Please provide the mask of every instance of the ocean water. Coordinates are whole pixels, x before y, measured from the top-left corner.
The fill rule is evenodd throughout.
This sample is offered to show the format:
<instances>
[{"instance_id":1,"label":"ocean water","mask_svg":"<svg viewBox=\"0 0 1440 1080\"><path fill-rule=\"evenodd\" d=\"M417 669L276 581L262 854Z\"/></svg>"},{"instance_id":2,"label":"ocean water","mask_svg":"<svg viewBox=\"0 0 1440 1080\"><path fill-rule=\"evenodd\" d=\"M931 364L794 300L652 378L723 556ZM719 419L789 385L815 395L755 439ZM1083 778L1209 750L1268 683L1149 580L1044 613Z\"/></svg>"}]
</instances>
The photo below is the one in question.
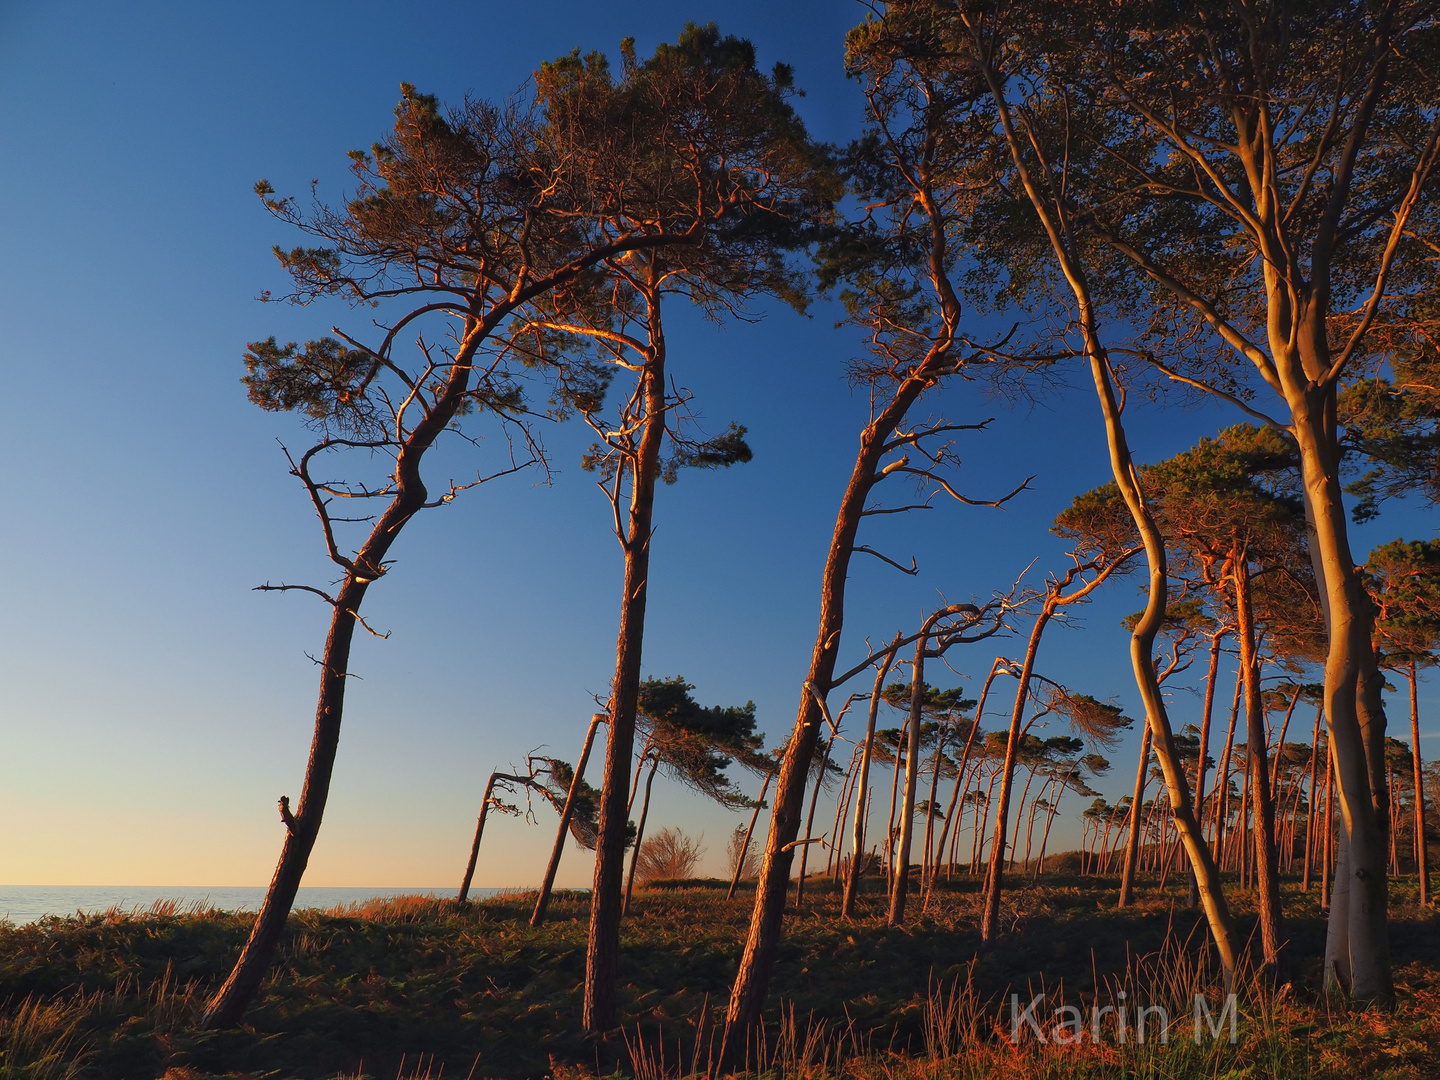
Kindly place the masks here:
<instances>
[{"instance_id":1,"label":"ocean water","mask_svg":"<svg viewBox=\"0 0 1440 1080\"><path fill-rule=\"evenodd\" d=\"M78 912L97 913L117 907L123 910L143 911L158 902L175 900L183 907L195 905L233 911L257 911L265 892L265 887L141 886L0 886L0 916L18 925L35 921L49 915L70 916ZM450 896L454 891L423 888L357 888L301 887L298 891L295 907L325 909L375 898L406 895ZM515 890L492 889L471 889L472 897L481 898Z\"/></svg>"}]
</instances>

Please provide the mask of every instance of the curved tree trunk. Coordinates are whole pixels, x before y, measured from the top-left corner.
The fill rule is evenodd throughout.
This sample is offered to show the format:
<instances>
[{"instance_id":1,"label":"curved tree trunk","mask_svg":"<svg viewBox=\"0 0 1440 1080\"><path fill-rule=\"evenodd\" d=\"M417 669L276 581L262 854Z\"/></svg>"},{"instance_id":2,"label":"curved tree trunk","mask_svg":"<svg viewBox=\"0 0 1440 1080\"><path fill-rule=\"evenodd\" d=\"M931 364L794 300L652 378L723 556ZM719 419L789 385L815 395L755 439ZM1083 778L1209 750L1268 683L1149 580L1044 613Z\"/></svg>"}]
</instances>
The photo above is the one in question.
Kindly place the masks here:
<instances>
[{"instance_id":1,"label":"curved tree trunk","mask_svg":"<svg viewBox=\"0 0 1440 1080\"><path fill-rule=\"evenodd\" d=\"M1053 615L1052 596L1047 596L1030 635L1018 682L1008 733L1005 756L1000 773L1000 791L988 872L985 880L981 924L982 941L990 941L997 932L1007 834L1007 819L1014 771L1022 729L1022 722L1035 660L1043 631Z\"/></svg>"},{"instance_id":2,"label":"curved tree trunk","mask_svg":"<svg viewBox=\"0 0 1440 1080\"><path fill-rule=\"evenodd\" d=\"M1236 954L1234 927L1213 860L1196 823L1193 806L1154 666L1154 642L1167 614L1168 584L1164 541L1146 505L1126 439L1107 355L1100 337L1095 305L1075 248L1064 202L1051 206L1032 177L1020 135L1015 130L1006 93L992 64L991 44L971 28L981 65L1018 177L1048 237L1060 269L1075 297L1077 316L1105 426L1113 478L1131 514L1145 550L1149 573L1147 605L1132 633L1130 650L1135 679L1146 709L1146 721L1169 793L1172 814L1195 871L1207 919L1228 982L1233 980Z\"/></svg>"},{"instance_id":3,"label":"curved tree trunk","mask_svg":"<svg viewBox=\"0 0 1440 1080\"><path fill-rule=\"evenodd\" d=\"M321 677L312 742L299 804L292 816L287 798L280 799L281 814L287 830L278 864L248 938L231 973L207 1005L200 1023L206 1030L236 1025L259 987L278 944L318 834L331 783L343 712L349 661L358 614L370 584L386 572L386 556L407 522L426 505L428 494L419 470L424 455L454 418L470 387L475 350L511 308L502 306L483 319L467 318L465 333L442 392L399 446L394 465L395 493L347 569L332 603L332 617L320 664Z\"/></svg>"},{"instance_id":4,"label":"curved tree trunk","mask_svg":"<svg viewBox=\"0 0 1440 1080\"><path fill-rule=\"evenodd\" d=\"M531 927L539 927L543 922L552 893L554 881L563 852L566 835L573 817L577 797L582 788L583 778L598 727L607 719L604 713L596 713L592 717L572 779L560 820L555 841L530 922Z\"/></svg>"}]
</instances>

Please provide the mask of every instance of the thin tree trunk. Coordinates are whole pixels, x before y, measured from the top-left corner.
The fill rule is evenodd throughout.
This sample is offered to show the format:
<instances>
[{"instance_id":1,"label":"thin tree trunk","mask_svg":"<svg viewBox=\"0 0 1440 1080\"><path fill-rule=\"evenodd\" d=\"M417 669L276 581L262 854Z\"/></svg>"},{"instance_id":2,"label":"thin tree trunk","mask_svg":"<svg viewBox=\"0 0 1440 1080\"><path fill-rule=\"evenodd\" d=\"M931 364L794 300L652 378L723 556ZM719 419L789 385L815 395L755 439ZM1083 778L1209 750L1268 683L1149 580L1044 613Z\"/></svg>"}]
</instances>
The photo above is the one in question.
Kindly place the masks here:
<instances>
[{"instance_id":1,"label":"thin tree trunk","mask_svg":"<svg viewBox=\"0 0 1440 1080\"><path fill-rule=\"evenodd\" d=\"M840 796L837 800L835 819L829 834L831 841L827 846L827 857L825 875L827 879L837 880L842 860L840 838L842 826L852 793L854 781L859 769L859 755L857 747L843 781Z\"/></svg>"},{"instance_id":2,"label":"thin tree trunk","mask_svg":"<svg viewBox=\"0 0 1440 1080\"><path fill-rule=\"evenodd\" d=\"M468 861L456 899L456 904L464 904L467 900L477 862L480 845L489 809L493 801L493 790L497 781L507 781L521 785L533 785L533 779L493 771L487 782Z\"/></svg>"},{"instance_id":3,"label":"thin tree trunk","mask_svg":"<svg viewBox=\"0 0 1440 1080\"><path fill-rule=\"evenodd\" d=\"M760 793L756 801L737 863L727 895L727 901L733 897L743 872L750 844L758 817L763 805L766 792L775 773L766 773Z\"/></svg>"},{"instance_id":4,"label":"thin tree trunk","mask_svg":"<svg viewBox=\"0 0 1440 1080\"><path fill-rule=\"evenodd\" d=\"M900 783L902 750L908 745L910 722L908 716L902 724L895 748L892 776L892 787L887 824L886 852L887 866L887 888L892 896L897 869L896 853L897 845L896 812L901 802L901 794Z\"/></svg>"},{"instance_id":5,"label":"thin tree trunk","mask_svg":"<svg viewBox=\"0 0 1440 1080\"><path fill-rule=\"evenodd\" d=\"M1428 866L1428 853L1425 835L1425 804L1423 788L1423 775L1419 739L1418 716L1418 699L1416 662L1412 659L1407 666L1406 672L1409 682L1413 780L1415 791L1414 801L1417 867L1419 882L1419 901L1422 906L1428 905L1431 899Z\"/></svg>"},{"instance_id":6,"label":"thin tree trunk","mask_svg":"<svg viewBox=\"0 0 1440 1080\"><path fill-rule=\"evenodd\" d=\"M1047 597L1032 629L1020 673L1008 731L1005 755L1000 774L1001 783L988 871L984 886L984 895L981 920L982 941L990 941L997 933L1003 877L1009 805L1013 776L1022 730L1022 722L1035 661L1043 631L1053 615L1052 595Z\"/></svg>"},{"instance_id":7,"label":"thin tree trunk","mask_svg":"<svg viewBox=\"0 0 1440 1080\"><path fill-rule=\"evenodd\" d=\"M1315 827L1317 819L1316 810L1319 797L1319 792L1317 788L1320 726L1323 713L1323 704L1317 708L1312 739L1312 756L1307 804L1307 816L1302 891L1309 892L1312 871L1314 850L1316 846L1314 842Z\"/></svg>"},{"instance_id":8,"label":"thin tree trunk","mask_svg":"<svg viewBox=\"0 0 1440 1080\"><path fill-rule=\"evenodd\" d=\"M466 902L478 857L478 853L491 801L493 788L499 774L493 772L487 782L468 861L456 899L458 905Z\"/></svg>"},{"instance_id":9,"label":"thin tree trunk","mask_svg":"<svg viewBox=\"0 0 1440 1080\"><path fill-rule=\"evenodd\" d=\"M1219 781L1216 791L1216 825L1214 847L1217 859L1224 859L1225 835L1228 823L1230 780L1230 765L1237 726L1243 686L1243 672L1237 666L1234 695L1224 751L1218 773Z\"/></svg>"},{"instance_id":10,"label":"thin tree trunk","mask_svg":"<svg viewBox=\"0 0 1440 1080\"><path fill-rule=\"evenodd\" d=\"M642 846L653 782L660 759L657 749L646 779L644 796L627 877L621 913L622 917L628 915L640 851Z\"/></svg>"},{"instance_id":11,"label":"thin tree trunk","mask_svg":"<svg viewBox=\"0 0 1440 1080\"><path fill-rule=\"evenodd\" d=\"M538 927L543 923L553 889L553 884L563 852L565 839L574 813L577 797L582 788L584 774L599 725L607 719L604 713L596 713L592 717L567 795L547 868L530 921L531 927Z\"/></svg>"},{"instance_id":12,"label":"thin tree trunk","mask_svg":"<svg viewBox=\"0 0 1440 1080\"><path fill-rule=\"evenodd\" d=\"M916 399L952 364L949 354L960 317L958 299L942 296L942 312L948 329L945 338L898 384L891 399L864 428L854 466L838 511L822 579L819 625L795 725L781 769L764 861L747 938L728 1006L720 1058L730 1060L749 1053L749 1039L759 1024L779 942L794 842L800 823L806 778L822 718L817 695L827 693L833 678L844 619L845 584L859 526L893 434ZM943 280L946 255L943 222L937 221L932 230L931 271Z\"/></svg>"},{"instance_id":13,"label":"thin tree trunk","mask_svg":"<svg viewBox=\"0 0 1440 1080\"><path fill-rule=\"evenodd\" d=\"M1278 854L1275 839L1275 811L1271 779L1269 775L1267 736L1251 597L1251 587L1247 553L1243 549L1236 552L1231 562L1235 593L1241 668L1245 677L1247 757L1250 766L1252 810L1254 821L1255 882L1265 964L1274 972L1282 970L1283 920L1279 887ZM1286 716L1286 725L1301 693L1298 686Z\"/></svg>"},{"instance_id":14,"label":"thin tree trunk","mask_svg":"<svg viewBox=\"0 0 1440 1080\"><path fill-rule=\"evenodd\" d=\"M1219 953L1227 984L1233 980L1236 959L1235 930L1210 852L1199 832L1188 788L1154 666L1154 641L1164 622L1168 604L1168 579L1164 540L1147 507L1128 446L1107 355L1099 334L1096 307L1075 250L1066 208L1062 202L1051 206L1032 177L1023 146L1032 149L1015 130L1005 89L992 64L991 45L972 26L972 35L985 78L1020 182L1048 236L1056 260L1075 297L1078 320L1106 430L1112 474L1143 543L1149 571L1147 605L1131 636L1131 665L1145 707L1147 729L1152 729L1154 748L1164 776L1174 818L1191 859L1212 936Z\"/></svg>"},{"instance_id":15,"label":"thin tree trunk","mask_svg":"<svg viewBox=\"0 0 1440 1080\"><path fill-rule=\"evenodd\" d=\"M965 772L975 738L980 729L979 724L990 687L1002 665L1001 658L996 658L982 688L970 732L967 737L957 769L955 785L945 817L937 847L939 852L944 852L948 833L959 805L963 817L963 806L960 802L965 778ZM927 909L931 890L927 887L922 912ZM953 869L954 857L952 853L947 867ZM957 821L955 828L957 839L960 827ZM951 879L947 869L947 880Z\"/></svg>"},{"instance_id":16,"label":"thin tree trunk","mask_svg":"<svg viewBox=\"0 0 1440 1080\"><path fill-rule=\"evenodd\" d=\"M1328 910L1331 892L1330 881L1332 866L1333 837L1332 832L1334 809L1332 801L1333 795L1333 753L1327 742L1327 762L1324 800L1325 804L1324 839L1322 870L1320 888L1322 908ZM1329 937L1327 928L1327 951Z\"/></svg>"},{"instance_id":17,"label":"thin tree trunk","mask_svg":"<svg viewBox=\"0 0 1440 1080\"><path fill-rule=\"evenodd\" d=\"M629 512L622 544L625 566L614 680L611 687L609 723L587 946L582 1024L586 1032L598 1034L617 1027L618 964L625 845L628 828L627 795L630 779L641 672L655 489L660 474L666 415L665 348L658 295L646 297L651 347L641 374L644 413L637 449L627 465L632 479ZM621 466L617 486L627 468Z\"/></svg>"},{"instance_id":18,"label":"thin tree trunk","mask_svg":"<svg viewBox=\"0 0 1440 1080\"><path fill-rule=\"evenodd\" d=\"M1140 755L1131 807L1130 826L1122 869L1122 876L1117 907L1126 907L1134 902L1134 880L1138 865L1139 848L1142 825L1141 817L1148 770L1148 759L1151 746L1151 728L1147 725L1143 731Z\"/></svg>"},{"instance_id":19,"label":"thin tree trunk","mask_svg":"<svg viewBox=\"0 0 1440 1080\"><path fill-rule=\"evenodd\" d=\"M866 823L871 799L869 776L879 707L882 697L883 683L894 662L903 636L898 632L877 671L874 687L869 701L865 741L863 745L852 838L852 858L846 880L841 910L842 917L848 920L854 918L854 906L864 859Z\"/></svg>"},{"instance_id":20,"label":"thin tree trunk","mask_svg":"<svg viewBox=\"0 0 1440 1080\"><path fill-rule=\"evenodd\" d=\"M937 724L936 741L928 802L927 817L924 841L922 884L923 891L927 894L933 872L932 857L934 830L933 826L936 818L939 775L942 754L947 741L947 732L944 724Z\"/></svg>"},{"instance_id":21,"label":"thin tree trunk","mask_svg":"<svg viewBox=\"0 0 1440 1080\"><path fill-rule=\"evenodd\" d=\"M1016 819L1018 833L1018 822L1025 812L1026 801L1029 789L1036 774L1038 763L1028 770L1027 777L1017 809ZM1016 859L1016 849L1019 845L1013 842L1010 846L1010 854L1008 870L1013 872ZM1026 854L1025 858L1028 865L1028 854L1029 850L1027 841ZM1032 803L1031 820L1033 820L1034 807Z\"/></svg>"},{"instance_id":22,"label":"thin tree trunk","mask_svg":"<svg viewBox=\"0 0 1440 1080\"><path fill-rule=\"evenodd\" d=\"M328 797L341 726L353 634L368 586L385 573L387 552L409 520L425 506L429 495L419 472L423 456L449 426L469 391L475 351L514 304L499 306L483 319L467 318L464 335L443 390L399 447L394 465L395 493L348 567L332 604L332 616L320 664L321 676L314 730L300 801L292 815L285 797L280 804L286 832L279 861L250 933L232 971L205 1008L200 1027L211 1030L235 1025L259 988L281 936L314 845Z\"/></svg>"},{"instance_id":23,"label":"thin tree trunk","mask_svg":"<svg viewBox=\"0 0 1440 1080\"><path fill-rule=\"evenodd\" d=\"M813 822L831 751L836 733L832 732L831 737L826 740L810 803L810 807L806 822L803 849L801 853L801 860L796 895L796 908L799 909L803 901L805 876L809 851L813 837Z\"/></svg>"},{"instance_id":24,"label":"thin tree trunk","mask_svg":"<svg viewBox=\"0 0 1440 1080\"><path fill-rule=\"evenodd\" d=\"M931 633L936 622L951 610L947 607L930 614L923 623L916 644L916 650L912 665L911 695L908 740L906 747L905 785L896 870L887 920L890 926L901 925L904 921L909 879L909 865L914 829L914 820L920 763L919 759L924 697L924 664Z\"/></svg>"}]
</instances>

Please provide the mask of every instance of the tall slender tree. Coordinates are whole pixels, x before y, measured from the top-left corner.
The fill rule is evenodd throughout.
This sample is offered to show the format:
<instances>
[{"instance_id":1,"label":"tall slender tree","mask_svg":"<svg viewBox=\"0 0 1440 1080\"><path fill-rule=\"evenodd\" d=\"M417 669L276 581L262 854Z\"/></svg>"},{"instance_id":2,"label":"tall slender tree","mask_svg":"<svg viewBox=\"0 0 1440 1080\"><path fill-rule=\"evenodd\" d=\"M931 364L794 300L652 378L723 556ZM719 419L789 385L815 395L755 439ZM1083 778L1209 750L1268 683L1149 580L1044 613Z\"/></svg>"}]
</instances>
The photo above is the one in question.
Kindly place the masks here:
<instances>
[{"instance_id":1,"label":"tall slender tree","mask_svg":"<svg viewBox=\"0 0 1440 1080\"><path fill-rule=\"evenodd\" d=\"M626 812L639 692L657 482L673 481L680 466L724 466L750 459L742 427L707 439L688 436L680 424L688 397L671 389L661 308L666 295L682 295L718 317L762 292L803 306L803 283L787 262L786 250L804 243L807 229L826 216L835 191L825 155L812 143L788 100L794 90L789 69L780 64L769 77L756 69L754 47L711 26L688 26L675 45L664 44L642 63L628 40L622 44L623 69L617 76L603 56L571 54L537 72L537 92L546 109L547 131L567 150L584 182L580 197L606 235L665 232L676 219L704 227L704 241L686 249L606 260L588 277L553 295L550 310L532 323L532 357L552 365L562 404L581 410L601 437L584 464L598 471L624 556L625 572L613 679L585 984L584 1025L592 1033L615 1027ZM617 369L632 377L614 417L604 414L606 390Z\"/></svg>"}]
</instances>

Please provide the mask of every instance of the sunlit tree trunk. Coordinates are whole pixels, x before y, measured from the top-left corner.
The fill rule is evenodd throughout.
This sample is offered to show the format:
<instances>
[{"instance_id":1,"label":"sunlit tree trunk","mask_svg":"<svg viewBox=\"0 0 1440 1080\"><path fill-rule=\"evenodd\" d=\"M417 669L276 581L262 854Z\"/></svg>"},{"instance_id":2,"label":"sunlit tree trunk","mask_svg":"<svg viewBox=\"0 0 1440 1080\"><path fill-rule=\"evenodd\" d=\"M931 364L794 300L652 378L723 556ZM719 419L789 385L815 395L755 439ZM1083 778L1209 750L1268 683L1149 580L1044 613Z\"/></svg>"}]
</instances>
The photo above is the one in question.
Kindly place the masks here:
<instances>
[{"instance_id":1,"label":"sunlit tree trunk","mask_svg":"<svg viewBox=\"0 0 1440 1080\"><path fill-rule=\"evenodd\" d=\"M1149 754L1151 747L1151 730L1147 724L1142 734L1142 741L1129 822L1129 829L1122 869L1122 876L1118 900L1118 907L1127 907L1134 901L1134 880L1138 868L1140 841L1142 832L1142 809L1149 765Z\"/></svg>"},{"instance_id":2,"label":"sunlit tree trunk","mask_svg":"<svg viewBox=\"0 0 1440 1080\"><path fill-rule=\"evenodd\" d=\"M745 864L756 823L764 802L765 795L771 781L774 777L775 773L766 773L764 780L750 819L737 863L727 895L727 900L733 897L744 870Z\"/></svg>"},{"instance_id":3,"label":"sunlit tree trunk","mask_svg":"<svg viewBox=\"0 0 1440 1080\"><path fill-rule=\"evenodd\" d=\"M809 851L813 837L813 826L816 809L828 766L831 751L834 744L834 732L831 737L826 740L815 782L806 823L799 875L797 882L795 906L798 910L803 902L806 869Z\"/></svg>"},{"instance_id":4,"label":"sunlit tree trunk","mask_svg":"<svg viewBox=\"0 0 1440 1080\"><path fill-rule=\"evenodd\" d=\"M979 723L990 688L996 676L1006 664L1000 657L993 662L981 691L971 727L966 739L957 769L954 787L944 820L937 848L937 861L946 847L946 839L959 807L963 817L963 805L960 801L965 788L966 770L974 742L980 729ZM926 891L924 907L928 907L929 898L935 875L933 873ZM947 881L954 866L955 857L952 851L947 864ZM961 824L955 821L955 831L957 840Z\"/></svg>"},{"instance_id":5,"label":"sunlit tree trunk","mask_svg":"<svg viewBox=\"0 0 1440 1080\"><path fill-rule=\"evenodd\" d=\"M819 625L793 731L780 771L770 828L749 930L728 1006L721 1058L732 1061L749 1054L749 1040L758 1026L780 938L793 846L800 824L806 779L823 717L817 695L827 693L834 675L844 618L845 583L856 544L856 534L873 488L882 478L880 472L890 439L913 403L947 368L960 306L952 296L943 303L949 334L898 383L890 400L872 418L861 433L859 450L837 515L822 577ZM943 226L937 222L933 238L932 268L936 275L943 275L945 263Z\"/></svg>"},{"instance_id":6,"label":"sunlit tree trunk","mask_svg":"<svg viewBox=\"0 0 1440 1080\"><path fill-rule=\"evenodd\" d=\"M865 851L865 828L871 797L869 778L879 706L881 702L884 681L894 663L901 641L901 634L897 634L877 670L874 686L868 704L866 736L862 747L852 837L852 856L845 884L840 915L847 919L854 919L854 908Z\"/></svg>"},{"instance_id":7,"label":"sunlit tree trunk","mask_svg":"<svg viewBox=\"0 0 1440 1080\"><path fill-rule=\"evenodd\" d=\"M1095 305L1079 259L1063 199L1051 203L1031 175L1026 156L1037 147L1014 128L1007 93L992 63L991 43L975 30L967 16L961 16L972 29L972 39L1020 183L1045 230L1060 269L1075 298L1077 318L1104 422L1113 478L1131 514L1144 547L1149 573L1147 605L1131 634L1132 669L1146 710L1146 722L1165 781L1175 822L1194 867L1202 902L1227 981L1232 981L1236 959L1235 930L1213 860L1197 826L1189 792L1154 665L1154 641L1164 621L1169 600L1165 543L1146 505L1126 439L1109 360L1100 337Z\"/></svg>"},{"instance_id":8,"label":"sunlit tree trunk","mask_svg":"<svg viewBox=\"0 0 1440 1080\"><path fill-rule=\"evenodd\" d=\"M1249 787L1254 825L1255 884L1265 964L1276 972L1282 964L1281 952L1284 942L1277 851L1275 841L1275 817L1272 785L1268 772L1268 751L1255 630L1251 600L1251 584L1247 553L1242 549L1233 553L1230 563L1235 592L1240 663L1244 678L1247 743L1246 754L1250 779ZM1298 687L1290 708L1299 700Z\"/></svg>"},{"instance_id":9,"label":"sunlit tree trunk","mask_svg":"<svg viewBox=\"0 0 1440 1080\"><path fill-rule=\"evenodd\" d=\"M1419 741L1417 673L1415 660L1411 659L1406 669L1409 686L1412 760L1414 791L1414 818L1416 858L1419 881L1419 901L1422 906L1430 904L1430 883L1428 869L1428 854L1425 836L1425 804L1423 786L1422 760Z\"/></svg>"},{"instance_id":10,"label":"sunlit tree trunk","mask_svg":"<svg viewBox=\"0 0 1440 1080\"><path fill-rule=\"evenodd\" d=\"M578 795L583 788L583 778L598 727L607 720L604 713L593 714L575 769L561 816L554 845L530 921L531 927L538 927L543 923L553 889L553 884L563 852L564 844L574 813Z\"/></svg>"},{"instance_id":11,"label":"sunlit tree trunk","mask_svg":"<svg viewBox=\"0 0 1440 1080\"><path fill-rule=\"evenodd\" d=\"M932 613L923 623L916 644L916 651L912 664L911 697L906 748L904 797L901 815L897 860L887 919L888 925L900 925L904 920L909 880L910 860L920 763L919 759L924 697L924 664L931 633L936 622L950 610L945 608Z\"/></svg>"},{"instance_id":12,"label":"sunlit tree trunk","mask_svg":"<svg viewBox=\"0 0 1440 1080\"><path fill-rule=\"evenodd\" d=\"M654 755L646 780L639 821L637 825L621 911L622 916L628 915L632 896L638 861L642 846L653 784L660 760L658 748Z\"/></svg>"},{"instance_id":13,"label":"sunlit tree trunk","mask_svg":"<svg viewBox=\"0 0 1440 1080\"><path fill-rule=\"evenodd\" d=\"M621 541L625 563L620 622L617 637L615 674L611 688L604 779L601 796L584 988L583 1025L587 1032L600 1033L615 1028L620 924L623 907L624 852L628 830L627 793L629 788L640 683L655 489L659 477L666 416L665 347L658 294L646 297L650 346L641 375L643 408L639 438L633 456L619 467L616 483L629 471L631 486L627 521Z\"/></svg>"}]
</instances>

